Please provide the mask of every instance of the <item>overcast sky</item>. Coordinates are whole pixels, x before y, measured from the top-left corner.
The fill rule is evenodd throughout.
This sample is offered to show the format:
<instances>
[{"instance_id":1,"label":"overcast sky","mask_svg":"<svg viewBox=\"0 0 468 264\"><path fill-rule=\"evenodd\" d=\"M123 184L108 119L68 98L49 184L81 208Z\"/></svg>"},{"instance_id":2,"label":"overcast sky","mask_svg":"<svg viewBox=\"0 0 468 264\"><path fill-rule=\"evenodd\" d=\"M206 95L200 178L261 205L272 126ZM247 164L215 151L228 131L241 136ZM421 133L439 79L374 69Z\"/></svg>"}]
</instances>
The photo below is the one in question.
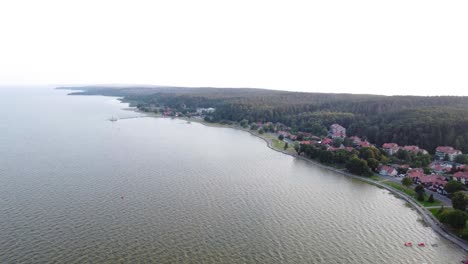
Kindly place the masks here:
<instances>
[{"instance_id":1,"label":"overcast sky","mask_svg":"<svg viewBox=\"0 0 468 264\"><path fill-rule=\"evenodd\" d=\"M43 0L39 1L1 0L0 5L0 85L67 84L145 84L195 86L252 87L317 92L435 95L468 95L468 1L395 0L389 1L335 1L331 0L311 1L239 0L155 1Z\"/></svg>"}]
</instances>

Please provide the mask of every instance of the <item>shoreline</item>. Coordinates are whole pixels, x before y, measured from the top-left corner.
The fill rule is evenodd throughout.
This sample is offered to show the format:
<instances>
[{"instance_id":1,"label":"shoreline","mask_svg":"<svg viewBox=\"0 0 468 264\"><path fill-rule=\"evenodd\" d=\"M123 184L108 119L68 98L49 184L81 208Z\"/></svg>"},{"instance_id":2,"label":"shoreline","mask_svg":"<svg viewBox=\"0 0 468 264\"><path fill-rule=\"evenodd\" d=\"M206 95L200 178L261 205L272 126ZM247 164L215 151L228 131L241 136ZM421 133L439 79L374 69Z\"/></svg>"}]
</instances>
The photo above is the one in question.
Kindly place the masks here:
<instances>
[{"instance_id":1,"label":"shoreline","mask_svg":"<svg viewBox=\"0 0 468 264\"><path fill-rule=\"evenodd\" d=\"M414 199L403 192L392 187L379 182L343 171L296 154L281 150L274 147L272 141L268 138L252 131L251 130L231 125L215 124L210 123L203 120L181 117L176 117L172 119L176 119L183 120L189 122L195 122L205 126L221 128L228 128L243 131L262 140L266 143L267 147L274 151L314 164L314 165L334 172L346 177L358 180L365 183L373 185L377 187L388 191L408 203L411 207L415 209L422 218L423 222L432 228L438 234L461 248L466 252L468 252L468 242L458 237L451 232L437 219L432 215L433 214L414 200ZM146 116L132 117L135 118L149 117L160 118L166 118L159 115L143 112L135 108L131 109L125 109L128 110L144 114Z\"/></svg>"},{"instance_id":2,"label":"shoreline","mask_svg":"<svg viewBox=\"0 0 468 264\"><path fill-rule=\"evenodd\" d=\"M246 132L264 141L270 149L283 154L309 162L315 165L353 179L379 187L384 189L395 195L409 204L421 215L423 221L437 233L446 239L468 252L468 242L458 237L452 233L437 219L432 214L432 213L418 203L411 197L404 193L392 187L376 181L349 173L326 165L299 155L278 149L274 147L272 141L268 138L247 129L245 129L231 125L208 125L211 124L203 120L194 120L186 118L176 118L183 120L196 122L206 126L230 128Z\"/></svg>"}]
</instances>

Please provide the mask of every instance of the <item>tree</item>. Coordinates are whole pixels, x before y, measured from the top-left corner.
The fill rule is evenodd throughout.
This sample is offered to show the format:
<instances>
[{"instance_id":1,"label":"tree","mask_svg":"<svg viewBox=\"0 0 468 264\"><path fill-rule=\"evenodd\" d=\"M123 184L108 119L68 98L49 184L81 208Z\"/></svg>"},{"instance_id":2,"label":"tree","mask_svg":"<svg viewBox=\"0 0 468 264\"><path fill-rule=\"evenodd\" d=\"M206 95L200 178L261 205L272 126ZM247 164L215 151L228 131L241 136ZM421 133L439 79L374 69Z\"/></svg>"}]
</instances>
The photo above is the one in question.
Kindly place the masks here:
<instances>
[{"instance_id":1,"label":"tree","mask_svg":"<svg viewBox=\"0 0 468 264\"><path fill-rule=\"evenodd\" d=\"M452 167L450 173L453 174L457 172L457 167L455 163L451 165L453 166Z\"/></svg>"},{"instance_id":2,"label":"tree","mask_svg":"<svg viewBox=\"0 0 468 264\"><path fill-rule=\"evenodd\" d=\"M362 159L360 159L356 156L354 156L350 158L350 159L346 164L346 166L347 170L354 174L366 176L370 176L368 175L370 174L368 165L366 161Z\"/></svg>"},{"instance_id":3,"label":"tree","mask_svg":"<svg viewBox=\"0 0 468 264\"><path fill-rule=\"evenodd\" d=\"M265 134L263 133L265 132L262 128L258 130L258 133L261 134Z\"/></svg>"},{"instance_id":4,"label":"tree","mask_svg":"<svg viewBox=\"0 0 468 264\"><path fill-rule=\"evenodd\" d=\"M300 144L298 142L294 142L294 148L297 153L300 154Z\"/></svg>"},{"instance_id":5,"label":"tree","mask_svg":"<svg viewBox=\"0 0 468 264\"><path fill-rule=\"evenodd\" d=\"M379 165L379 161L373 158L369 158L367 161L369 167L373 170L375 170Z\"/></svg>"},{"instance_id":6,"label":"tree","mask_svg":"<svg viewBox=\"0 0 468 264\"><path fill-rule=\"evenodd\" d=\"M329 151L321 151L319 157L320 162L325 163L332 163L334 159L334 155L333 152Z\"/></svg>"},{"instance_id":7,"label":"tree","mask_svg":"<svg viewBox=\"0 0 468 264\"><path fill-rule=\"evenodd\" d=\"M240 125L244 128L246 128L248 125L248 120L244 119L240 121Z\"/></svg>"},{"instance_id":8,"label":"tree","mask_svg":"<svg viewBox=\"0 0 468 264\"><path fill-rule=\"evenodd\" d=\"M332 145L337 148L339 148L343 142L343 139L339 137L337 137L333 139Z\"/></svg>"},{"instance_id":9,"label":"tree","mask_svg":"<svg viewBox=\"0 0 468 264\"><path fill-rule=\"evenodd\" d=\"M439 216L439 220L444 223L448 224L454 228L460 229L465 227L467 218L467 214L463 211L459 210L444 210Z\"/></svg>"},{"instance_id":10,"label":"tree","mask_svg":"<svg viewBox=\"0 0 468 264\"><path fill-rule=\"evenodd\" d=\"M431 169L427 167L424 167L423 170L424 170L424 174L431 174Z\"/></svg>"},{"instance_id":11,"label":"tree","mask_svg":"<svg viewBox=\"0 0 468 264\"><path fill-rule=\"evenodd\" d=\"M344 138L344 139L342 144L346 147L352 147L353 145L353 141L348 137Z\"/></svg>"},{"instance_id":12,"label":"tree","mask_svg":"<svg viewBox=\"0 0 468 264\"><path fill-rule=\"evenodd\" d=\"M460 182L455 180L450 180L446 185L444 189L449 193L453 193L462 190L466 189L465 188L464 184Z\"/></svg>"},{"instance_id":13,"label":"tree","mask_svg":"<svg viewBox=\"0 0 468 264\"><path fill-rule=\"evenodd\" d=\"M464 155L457 155L455 158L455 162L457 163L464 164L468 164L468 155L466 154L462 154Z\"/></svg>"},{"instance_id":14,"label":"tree","mask_svg":"<svg viewBox=\"0 0 468 264\"><path fill-rule=\"evenodd\" d=\"M444 157L444 161L450 161L450 159L447 153Z\"/></svg>"},{"instance_id":15,"label":"tree","mask_svg":"<svg viewBox=\"0 0 468 264\"><path fill-rule=\"evenodd\" d=\"M250 127L251 130L257 130L258 128L258 126L256 124L252 123Z\"/></svg>"},{"instance_id":16,"label":"tree","mask_svg":"<svg viewBox=\"0 0 468 264\"><path fill-rule=\"evenodd\" d=\"M415 189L414 189L417 194L421 194L420 193L424 194L425 190L423 185L420 184L416 186Z\"/></svg>"},{"instance_id":17,"label":"tree","mask_svg":"<svg viewBox=\"0 0 468 264\"><path fill-rule=\"evenodd\" d=\"M365 160L367 160L372 159L370 158L376 159L375 152L371 149L373 148L367 147L363 147L365 148L361 148L359 152L360 152L360 157Z\"/></svg>"},{"instance_id":18,"label":"tree","mask_svg":"<svg viewBox=\"0 0 468 264\"><path fill-rule=\"evenodd\" d=\"M411 186L413 183L412 179L408 177L406 177L402 179L402 184L407 187Z\"/></svg>"},{"instance_id":19,"label":"tree","mask_svg":"<svg viewBox=\"0 0 468 264\"><path fill-rule=\"evenodd\" d=\"M424 202L424 192L418 192L417 195L417 200L422 202L423 200Z\"/></svg>"},{"instance_id":20,"label":"tree","mask_svg":"<svg viewBox=\"0 0 468 264\"><path fill-rule=\"evenodd\" d=\"M428 199L427 202L432 203L434 203L435 200L434 199L433 194L431 194Z\"/></svg>"},{"instance_id":21,"label":"tree","mask_svg":"<svg viewBox=\"0 0 468 264\"><path fill-rule=\"evenodd\" d=\"M278 137L278 139L282 141L284 138L284 137L281 133Z\"/></svg>"},{"instance_id":22,"label":"tree","mask_svg":"<svg viewBox=\"0 0 468 264\"><path fill-rule=\"evenodd\" d=\"M287 142L286 142L284 146L284 150L287 150L289 146Z\"/></svg>"},{"instance_id":23,"label":"tree","mask_svg":"<svg viewBox=\"0 0 468 264\"><path fill-rule=\"evenodd\" d=\"M465 211L466 207L468 204L468 196L462 192L459 191L459 192L454 193L451 199L452 203L452 208L460 210Z\"/></svg>"},{"instance_id":24,"label":"tree","mask_svg":"<svg viewBox=\"0 0 468 264\"><path fill-rule=\"evenodd\" d=\"M409 162L410 160L410 155L408 151L401 149L397 151L396 156L401 160L406 161L404 162Z\"/></svg>"}]
</instances>

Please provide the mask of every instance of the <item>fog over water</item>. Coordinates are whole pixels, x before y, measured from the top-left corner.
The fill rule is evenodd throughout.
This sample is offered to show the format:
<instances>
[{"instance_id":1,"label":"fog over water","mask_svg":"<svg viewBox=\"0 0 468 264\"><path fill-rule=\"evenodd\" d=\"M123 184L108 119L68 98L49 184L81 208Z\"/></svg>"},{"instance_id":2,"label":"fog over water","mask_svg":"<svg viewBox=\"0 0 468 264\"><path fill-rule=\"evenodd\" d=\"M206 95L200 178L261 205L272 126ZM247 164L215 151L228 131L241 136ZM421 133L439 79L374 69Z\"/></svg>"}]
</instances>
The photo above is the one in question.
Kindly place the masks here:
<instances>
[{"instance_id":1,"label":"fog over water","mask_svg":"<svg viewBox=\"0 0 468 264\"><path fill-rule=\"evenodd\" d=\"M125 110L128 106L111 97L93 96L67 96L67 91L47 89L5 89L0 89L0 263L132 263L143 262L166 263L427 263L459 263L467 254L423 225L417 213L387 191L345 177L267 148L264 141L245 132L227 128L217 128L175 119L149 118L122 119L116 122L108 121L113 116L124 117L141 116L142 114ZM422 242L434 246L408 248L403 245L405 241Z\"/></svg>"}]
</instances>

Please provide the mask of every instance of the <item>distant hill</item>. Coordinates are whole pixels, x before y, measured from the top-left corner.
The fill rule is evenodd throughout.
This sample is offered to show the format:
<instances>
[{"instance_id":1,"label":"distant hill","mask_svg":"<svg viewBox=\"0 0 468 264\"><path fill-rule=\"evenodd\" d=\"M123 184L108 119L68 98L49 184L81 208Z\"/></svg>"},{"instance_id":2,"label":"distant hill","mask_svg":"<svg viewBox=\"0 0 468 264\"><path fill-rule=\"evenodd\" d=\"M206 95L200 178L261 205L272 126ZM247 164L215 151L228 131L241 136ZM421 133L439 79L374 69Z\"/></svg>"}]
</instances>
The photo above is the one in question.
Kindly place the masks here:
<instances>
[{"instance_id":1,"label":"distant hill","mask_svg":"<svg viewBox=\"0 0 468 264\"><path fill-rule=\"evenodd\" d=\"M318 135L323 135L329 125L336 122L346 127L349 134L368 138L372 142L379 145L385 142L394 142L401 145L410 144L415 144L432 152L438 145L451 145L468 153L468 97L444 96L425 97L421 96L394 96L295 92L247 88L214 88L202 87L198 88L176 87L116 87L86 86L84 87L69 87L64 89L81 90L71 94L80 95L99 95L118 96L140 107L155 105L177 108L183 105L188 108L207 107L214 107L213 121L229 120L238 121L245 119L251 122L280 122L300 131L311 132Z\"/></svg>"}]
</instances>

